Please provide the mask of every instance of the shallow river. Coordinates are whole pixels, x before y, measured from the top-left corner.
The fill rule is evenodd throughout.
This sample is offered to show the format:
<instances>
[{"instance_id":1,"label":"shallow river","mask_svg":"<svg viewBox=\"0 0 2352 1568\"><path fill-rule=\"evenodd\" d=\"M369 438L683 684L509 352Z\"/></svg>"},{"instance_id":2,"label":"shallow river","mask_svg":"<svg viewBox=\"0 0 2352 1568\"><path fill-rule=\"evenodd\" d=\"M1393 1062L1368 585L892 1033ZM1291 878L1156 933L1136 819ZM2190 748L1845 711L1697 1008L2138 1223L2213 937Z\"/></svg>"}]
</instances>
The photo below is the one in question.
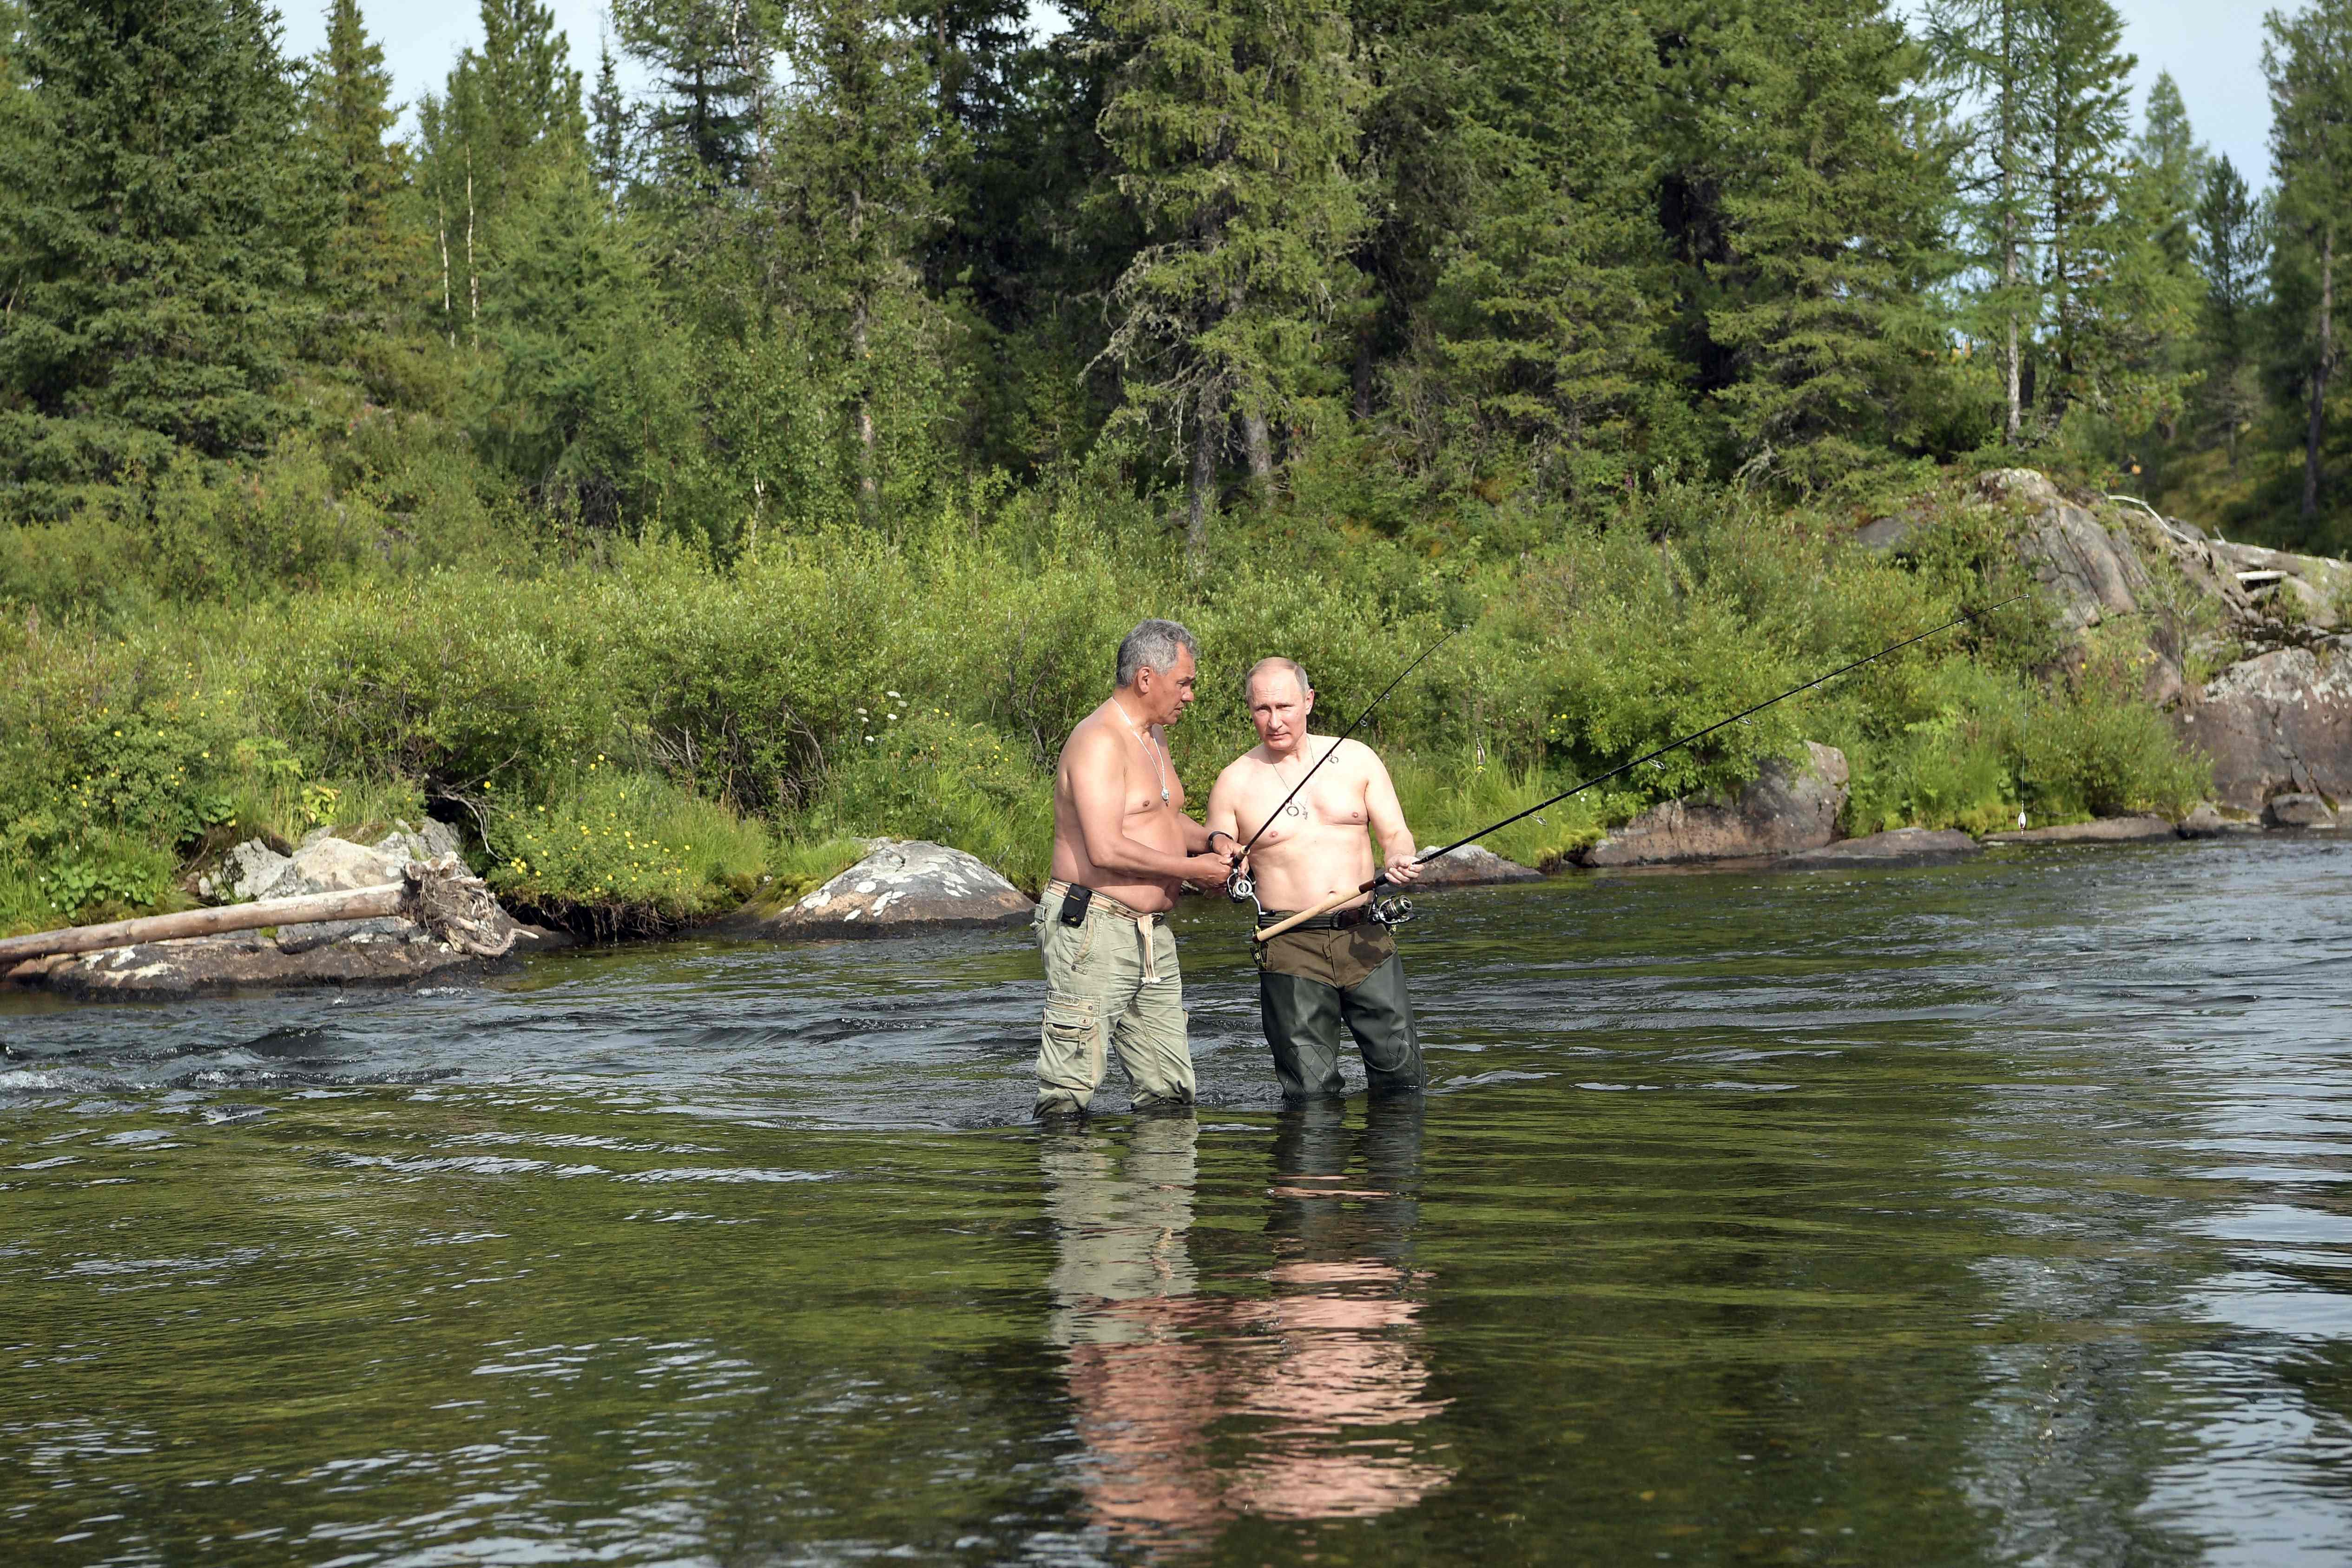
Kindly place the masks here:
<instances>
[{"instance_id":1,"label":"shallow river","mask_svg":"<svg viewBox=\"0 0 2352 1568\"><path fill-rule=\"evenodd\" d=\"M1204 1103L1197 1119L1134 1121L1117 1092L1085 1130L1043 1133L1024 1122L1040 980L1021 935L782 949L692 945L554 955L487 984L166 1007L0 1006L0 1557L30 1563L2344 1563L2352 1542L2352 846L2272 842L1995 854L1958 868L1587 879L1433 898L1403 934L1436 1084L1425 1104L1279 1113L1234 911L1198 904L1180 921Z\"/></svg>"}]
</instances>

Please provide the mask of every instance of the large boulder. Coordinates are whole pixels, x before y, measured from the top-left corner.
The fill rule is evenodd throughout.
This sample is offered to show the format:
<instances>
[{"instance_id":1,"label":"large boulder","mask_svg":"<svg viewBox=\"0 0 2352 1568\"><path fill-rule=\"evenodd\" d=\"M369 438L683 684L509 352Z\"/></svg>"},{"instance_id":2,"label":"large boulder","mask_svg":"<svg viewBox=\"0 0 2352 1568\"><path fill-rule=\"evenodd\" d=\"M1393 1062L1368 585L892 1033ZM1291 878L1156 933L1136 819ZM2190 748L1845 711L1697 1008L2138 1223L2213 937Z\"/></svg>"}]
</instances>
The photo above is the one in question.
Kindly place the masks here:
<instances>
[{"instance_id":1,"label":"large boulder","mask_svg":"<svg viewBox=\"0 0 2352 1568\"><path fill-rule=\"evenodd\" d=\"M1848 765L1842 751L1809 741L1801 760L1767 762L1757 778L1730 798L1710 797L1666 802L1643 812L1611 836L1570 857L1580 866L1601 868L1674 864L1770 856L1827 846L1834 840L1847 795Z\"/></svg>"},{"instance_id":2,"label":"large boulder","mask_svg":"<svg viewBox=\"0 0 2352 1568\"><path fill-rule=\"evenodd\" d=\"M2222 805L2258 814L2272 796L2287 794L2322 795L2338 802L2352 798L2352 638L2326 638L2310 647L2284 647L2223 669L2174 713L2174 722L2182 738L2211 760L2213 799Z\"/></svg>"},{"instance_id":3,"label":"large boulder","mask_svg":"<svg viewBox=\"0 0 2352 1568\"><path fill-rule=\"evenodd\" d=\"M2021 845L2096 843L2134 843L2172 839L2181 836L2181 829L2166 817L2153 816L2135 816L2017 830L2006 830L1985 837L1988 844Z\"/></svg>"},{"instance_id":4,"label":"large boulder","mask_svg":"<svg viewBox=\"0 0 2352 1568\"><path fill-rule=\"evenodd\" d=\"M1424 866L1413 887L1423 889L1542 880L1542 872L1504 858L1478 844L1465 846Z\"/></svg>"},{"instance_id":5,"label":"large boulder","mask_svg":"<svg viewBox=\"0 0 2352 1568\"><path fill-rule=\"evenodd\" d=\"M2302 626L2329 631L2344 629L2347 607L2352 605L2352 565L2344 562L2216 540L2212 545L2214 554L2226 564L2255 606L2288 626Z\"/></svg>"},{"instance_id":6,"label":"large boulder","mask_svg":"<svg viewBox=\"0 0 2352 1568\"><path fill-rule=\"evenodd\" d=\"M1980 846L1967 834L1957 830L1909 827L1879 833L1782 857L1776 864L1789 869L1832 868L1850 866L1921 865L1954 860L1979 853Z\"/></svg>"},{"instance_id":7,"label":"large boulder","mask_svg":"<svg viewBox=\"0 0 2352 1568\"><path fill-rule=\"evenodd\" d=\"M1000 874L968 853L927 841L873 840L865 858L798 900L779 906L753 906L714 925L712 934L777 939L888 935L944 928L1014 927L1029 920L1034 902Z\"/></svg>"},{"instance_id":8,"label":"large boulder","mask_svg":"<svg viewBox=\"0 0 2352 1568\"><path fill-rule=\"evenodd\" d=\"M158 942L34 961L11 973L8 979L68 997L86 1000L142 1000L290 986L396 984L457 973L478 972L501 961L479 957L434 938L412 921L390 917L357 923L362 929L322 941L312 939L321 927L289 927L276 933L243 932Z\"/></svg>"}]
</instances>

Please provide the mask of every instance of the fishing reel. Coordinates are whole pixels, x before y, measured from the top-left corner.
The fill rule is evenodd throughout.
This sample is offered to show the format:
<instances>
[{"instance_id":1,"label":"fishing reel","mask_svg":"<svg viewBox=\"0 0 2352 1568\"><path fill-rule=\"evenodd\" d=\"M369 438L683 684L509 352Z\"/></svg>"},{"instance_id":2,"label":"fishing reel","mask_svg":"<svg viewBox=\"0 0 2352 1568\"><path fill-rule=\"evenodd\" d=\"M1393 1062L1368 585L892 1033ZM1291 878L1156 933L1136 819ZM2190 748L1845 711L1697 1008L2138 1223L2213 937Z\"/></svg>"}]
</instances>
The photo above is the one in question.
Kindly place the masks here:
<instances>
[{"instance_id":1,"label":"fishing reel","mask_svg":"<svg viewBox=\"0 0 2352 1568\"><path fill-rule=\"evenodd\" d=\"M1248 872L1236 867L1229 875L1225 884L1225 893L1233 902L1255 904L1257 900L1254 879Z\"/></svg>"},{"instance_id":2,"label":"fishing reel","mask_svg":"<svg viewBox=\"0 0 2352 1568\"><path fill-rule=\"evenodd\" d=\"M1408 897L1383 898L1373 900L1371 918L1377 923L1391 927L1407 923L1414 917L1414 906Z\"/></svg>"}]
</instances>

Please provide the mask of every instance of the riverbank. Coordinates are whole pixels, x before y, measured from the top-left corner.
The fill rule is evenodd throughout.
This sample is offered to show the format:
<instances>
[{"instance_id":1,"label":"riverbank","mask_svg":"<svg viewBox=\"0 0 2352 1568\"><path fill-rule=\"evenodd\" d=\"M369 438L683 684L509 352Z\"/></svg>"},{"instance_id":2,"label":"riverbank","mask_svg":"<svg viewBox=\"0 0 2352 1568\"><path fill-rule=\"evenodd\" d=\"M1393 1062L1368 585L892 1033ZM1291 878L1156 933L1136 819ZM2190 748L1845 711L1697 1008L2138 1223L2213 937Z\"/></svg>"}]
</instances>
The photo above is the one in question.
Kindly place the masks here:
<instances>
[{"instance_id":1,"label":"riverbank","mask_svg":"<svg viewBox=\"0 0 2352 1568\"><path fill-rule=\"evenodd\" d=\"M2018 545L2032 519L1956 476L1888 505L1908 542L1876 548L1870 518L1770 508L1738 493L1671 485L1635 496L1604 527L1509 513L1435 542L1298 514L1233 537L1212 577L1189 577L1166 536L1120 532L1045 496L900 538L840 531L779 541L723 562L672 541L511 539L429 563L353 547L334 573L282 572L266 590L205 598L167 574L101 593L30 593L0 616L0 925L21 931L192 903L231 845L257 837L286 846L320 826L362 840L429 815L459 829L469 858L518 914L600 936L673 931L824 882L879 836L963 848L1027 892L1045 875L1051 763L1061 735L1101 697L1117 637L1141 614L1174 615L1202 636L1203 699L1171 740L1193 797L1250 738L1235 685L1247 662L1270 650L1303 656L1336 728L1428 641L1459 630L1370 725L1424 843L1470 830L1586 775L1964 610L1984 617L1507 831L1491 847L1525 865L1556 865L1656 803L1737 788L1810 740L1839 748L1851 768L1841 836L1911 826L1970 830L2151 811L2178 819L2207 795L2210 774L2145 684L2151 645L2200 682L2229 664L2185 588L2126 635L2081 626Z\"/></svg>"}]
</instances>

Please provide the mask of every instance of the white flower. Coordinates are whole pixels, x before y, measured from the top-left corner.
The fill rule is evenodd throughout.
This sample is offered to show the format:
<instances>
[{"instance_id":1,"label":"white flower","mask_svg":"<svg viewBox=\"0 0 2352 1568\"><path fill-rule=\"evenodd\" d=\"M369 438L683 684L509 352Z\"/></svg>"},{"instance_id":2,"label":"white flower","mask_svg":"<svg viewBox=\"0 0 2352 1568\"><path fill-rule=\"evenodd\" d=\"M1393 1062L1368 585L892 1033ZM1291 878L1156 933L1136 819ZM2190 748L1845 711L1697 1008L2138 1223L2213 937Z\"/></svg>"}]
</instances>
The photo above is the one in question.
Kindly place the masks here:
<instances>
[{"instance_id":1,"label":"white flower","mask_svg":"<svg viewBox=\"0 0 2352 1568\"><path fill-rule=\"evenodd\" d=\"M894 722L898 717L898 712L891 712L887 715L887 720Z\"/></svg>"},{"instance_id":2,"label":"white flower","mask_svg":"<svg viewBox=\"0 0 2352 1568\"><path fill-rule=\"evenodd\" d=\"M901 694L894 690L885 692L887 697L894 700L902 700Z\"/></svg>"},{"instance_id":3,"label":"white flower","mask_svg":"<svg viewBox=\"0 0 2352 1568\"><path fill-rule=\"evenodd\" d=\"M869 743L875 742L875 737L871 734L867 734L864 736L864 740Z\"/></svg>"}]
</instances>

